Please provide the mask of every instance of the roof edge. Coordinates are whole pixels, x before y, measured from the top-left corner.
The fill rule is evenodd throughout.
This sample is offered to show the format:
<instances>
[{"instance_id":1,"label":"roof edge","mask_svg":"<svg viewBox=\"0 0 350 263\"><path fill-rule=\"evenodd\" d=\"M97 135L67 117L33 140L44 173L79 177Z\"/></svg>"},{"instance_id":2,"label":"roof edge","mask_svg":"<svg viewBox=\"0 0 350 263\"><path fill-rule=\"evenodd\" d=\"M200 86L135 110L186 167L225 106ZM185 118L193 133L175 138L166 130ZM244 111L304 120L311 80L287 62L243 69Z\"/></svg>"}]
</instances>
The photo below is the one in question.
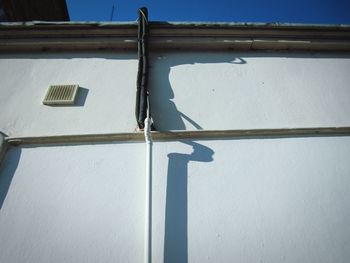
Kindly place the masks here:
<instances>
[{"instance_id":1,"label":"roof edge","mask_svg":"<svg viewBox=\"0 0 350 263\"><path fill-rule=\"evenodd\" d=\"M268 22L264 23L260 22L200 22L193 21L189 22L177 22L155 21L149 21L150 25L156 27L191 28L239 28L257 28L280 29L311 29L315 30L330 29L343 29L350 30L350 24L316 24L294 23L272 23ZM0 28L32 27L51 26L63 27L67 26L72 27L79 26L94 27L133 27L137 26L137 21L113 22L86 21L78 21L74 22L70 21L59 21L55 22L49 21L32 21L28 22L0 22Z\"/></svg>"},{"instance_id":2,"label":"roof edge","mask_svg":"<svg viewBox=\"0 0 350 263\"><path fill-rule=\"evenodd\" d=\"M181 50L289 50L324 51L350 51L350 25L327 25L264 23L207 23L185 22L150 22L150 48L154 50L164 49ZM31 51L61 51L96 50L137 49L137 22L48 22L35 21L19 23L0 23L0 51L4 52Z\"/></svg>"}]
</instances>

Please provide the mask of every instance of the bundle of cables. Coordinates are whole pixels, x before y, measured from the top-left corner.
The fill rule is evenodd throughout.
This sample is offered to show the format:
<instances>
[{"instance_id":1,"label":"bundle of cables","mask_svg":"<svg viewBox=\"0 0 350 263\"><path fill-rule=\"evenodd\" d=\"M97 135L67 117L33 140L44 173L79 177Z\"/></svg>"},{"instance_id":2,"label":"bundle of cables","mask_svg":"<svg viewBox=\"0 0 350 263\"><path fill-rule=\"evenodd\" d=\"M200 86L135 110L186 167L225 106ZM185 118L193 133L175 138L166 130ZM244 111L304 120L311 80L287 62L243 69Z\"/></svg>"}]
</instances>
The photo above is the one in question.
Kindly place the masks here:
<instances>
[{"instance_id":1,"label":"bundle of cables","mask_svg":"<svg viewBox=\"0 0 350 263\"><path fill-rule=\"evenodd\" d=\"M147 115L150 114L149 103L148 74L149 76L148 63L149 65L148 56L148 38L149 34L148 19L148 11L146 7L143 7L138 10L139 15L138 24L138 55L139 61L138 65L137 82L136 103L135 112L138 128L141 130L145 128L145 121L146 117L151 117Z\"/></svg>"}]
</instances>

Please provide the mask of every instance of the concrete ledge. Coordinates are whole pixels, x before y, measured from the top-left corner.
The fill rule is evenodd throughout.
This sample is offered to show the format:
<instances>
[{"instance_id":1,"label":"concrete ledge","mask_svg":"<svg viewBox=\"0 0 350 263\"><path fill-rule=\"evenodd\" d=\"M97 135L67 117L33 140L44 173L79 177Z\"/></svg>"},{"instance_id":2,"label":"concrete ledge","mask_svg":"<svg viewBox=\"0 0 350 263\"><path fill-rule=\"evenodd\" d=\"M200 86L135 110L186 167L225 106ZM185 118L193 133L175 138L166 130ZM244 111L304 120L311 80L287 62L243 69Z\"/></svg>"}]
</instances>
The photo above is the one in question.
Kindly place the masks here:
<instances>
[{"instance_id":1,"label":"concrete ledge","mask_svg":"<svg viewBox=\"0 0 350 263\"><path fill-rule=\"evenodd\" d=\"M284 129L262 129L240 130L222 130L200 131L186 131L152 132L153 141L168 141L186 139L202 140L213 139L219 140L224 139L237 139L260 138L277 138L300 137L341 136L350 136L350 127L322 127L318 128L306 128ZM100 134L78 135L46 136L38 137L19 137L7 138L6 141L11 145L35 145L54 144L58 145L73 144L82 144L112 142L144 141L144 135L141 131L137 133Z\"/></svg>"}]
</instances>

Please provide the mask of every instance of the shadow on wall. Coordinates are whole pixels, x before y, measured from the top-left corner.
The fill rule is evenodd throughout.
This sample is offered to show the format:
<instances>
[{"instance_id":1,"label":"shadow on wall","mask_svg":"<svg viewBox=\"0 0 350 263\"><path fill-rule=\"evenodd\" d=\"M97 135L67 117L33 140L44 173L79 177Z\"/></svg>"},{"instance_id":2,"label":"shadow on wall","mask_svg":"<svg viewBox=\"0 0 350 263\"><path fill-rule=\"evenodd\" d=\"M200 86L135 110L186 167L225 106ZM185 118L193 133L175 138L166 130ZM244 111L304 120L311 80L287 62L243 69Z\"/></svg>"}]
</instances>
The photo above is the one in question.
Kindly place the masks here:
<instances>
[{"instance_id":1,"label":"shadow on wall","mask_svg":"<svg viewBox=\"0 0 350 263\"><path fill-rule=\"evenodd\" d=\"M188 240L187 242L188 231L187 227L188 213L187 187L188 167L189 162L209 162L213 161L214 151L211 149L201 144L190 141L181 141L184 143L192 147L193 151L191 154L175 153L169 153L168 156L169 159L168 164L167 180L166 199L165 222L164 251L164 262L167 263L176 262L187 263L188 259Z\"/></svg>"},{"instance_id":2,"label":"shadow on wall","mask_svg":"<svg viewBox=\"0 0 350 263\"><path fill-rule=\"evenodd\" d=\"M76 100L75 105L76 106L80 107L84 106L87 98L88 92L89 94L89 89L83 87L79 87Z\"/></svg>"},{"instance_id":3,"label":"shadow on wall","mask_svg":"<svg viewBox=\"0 0 350 263\"><path fill-rule=\"evenodd\" d=\"M18 166L21 154L21 148L19 147L16 147L12 148L7 152L0 168L0 211L1 211L3 204L5 200L12 181L13 177Z\"/></svg>"},{"instance_id":4,"label":"shadow on wall","mask_svg":"<svg viewBox=\"0 0 350 263\"><path fill-rule=\"evenodd\" d=\"M176 66L190 64L188 65L218 63L226 63L234 65L240 65L248 63L244 59L240 58L231 57L226 53L202 53L188 53L170 54L169 56L157 55L152 61L150 71L150 84L151 94L152 116L156 130L160 131L179 130L185 130L186 128L185 121L192 125L196 129L200 130L202 127L192 119L180 110L178 110L173 100L175 96L170 81L170 73L172 68ZM194 99L199 101L203 99L198 92L199 96L196 98L188 98L192 100ZM198 86L194 87L192 86L187 89L201 89ZM211 76L203 76L204 79ZM192 104L196 105L196 101Z\"/></svg>"}]
</instances>

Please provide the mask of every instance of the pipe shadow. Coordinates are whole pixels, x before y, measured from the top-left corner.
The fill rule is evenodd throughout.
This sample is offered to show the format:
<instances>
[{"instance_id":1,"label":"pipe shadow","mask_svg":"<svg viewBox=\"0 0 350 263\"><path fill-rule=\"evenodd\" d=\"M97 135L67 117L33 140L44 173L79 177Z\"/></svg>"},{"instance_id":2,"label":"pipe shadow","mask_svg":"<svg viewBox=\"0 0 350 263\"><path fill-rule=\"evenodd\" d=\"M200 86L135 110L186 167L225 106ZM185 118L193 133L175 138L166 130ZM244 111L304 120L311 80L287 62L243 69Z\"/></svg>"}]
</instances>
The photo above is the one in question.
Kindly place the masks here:
<instances>
[{"instance_id":1,"label":"pipe shadow","mask_svg":"<svg viewBox=\"0 0 350 263\"><path fill-rule=\"evenodd\" d=\"M181 141L184 143L191 146L193 150L191 154L177 153L168 153L168 159L167 185L166 192L165 225L164 246L164 262L169 263L176 262L187 263L188 259L188 196L188 183L187 179L188 175L188 166L189 162L209 162L213 161L214 152L211 148L195 142L189 141Z\"/></svg>"},{"instance_id":2,"label":"pipe shadow","mask_svg":"<svg viewBox=\"0 0 350 263\"><path fill-rule=\"evenodd\" d=\"M21 148L19 147L14 147L10 149L9 149L7 153L6 152L5 157L0 168L0 212L1 210L5 200L12 181L14 175L17 169L20 160L21 152Z\"/></svg>"},{"instance_id":3,"label":"pipe shadow","mask_svg":"<svg viewBox=\"0 0 350 263\"><path fill-rule=\"evenodd\" d=\"M151 60L150 77L151 96L150 97L152 107L151 111L155 129L159 131L182 130L186 129L185 121L198 130L204 129L191 118L179 110L176 106L173 100L175 96L171 83L170 75L172 68L181 65L209 64L212 63L225 63L235 65L242 65L247 63L243 58L230 56L225 53L216 52L203 54L203 52L186 52L175 55L169 51L167 55L155 54ZM200 87L188 87L192 89L200 89ZM193 99L200 101L201 99L199 96ZM196 103L194 100L193 102L194 106Z\"/></svg>"}]
</instances>

